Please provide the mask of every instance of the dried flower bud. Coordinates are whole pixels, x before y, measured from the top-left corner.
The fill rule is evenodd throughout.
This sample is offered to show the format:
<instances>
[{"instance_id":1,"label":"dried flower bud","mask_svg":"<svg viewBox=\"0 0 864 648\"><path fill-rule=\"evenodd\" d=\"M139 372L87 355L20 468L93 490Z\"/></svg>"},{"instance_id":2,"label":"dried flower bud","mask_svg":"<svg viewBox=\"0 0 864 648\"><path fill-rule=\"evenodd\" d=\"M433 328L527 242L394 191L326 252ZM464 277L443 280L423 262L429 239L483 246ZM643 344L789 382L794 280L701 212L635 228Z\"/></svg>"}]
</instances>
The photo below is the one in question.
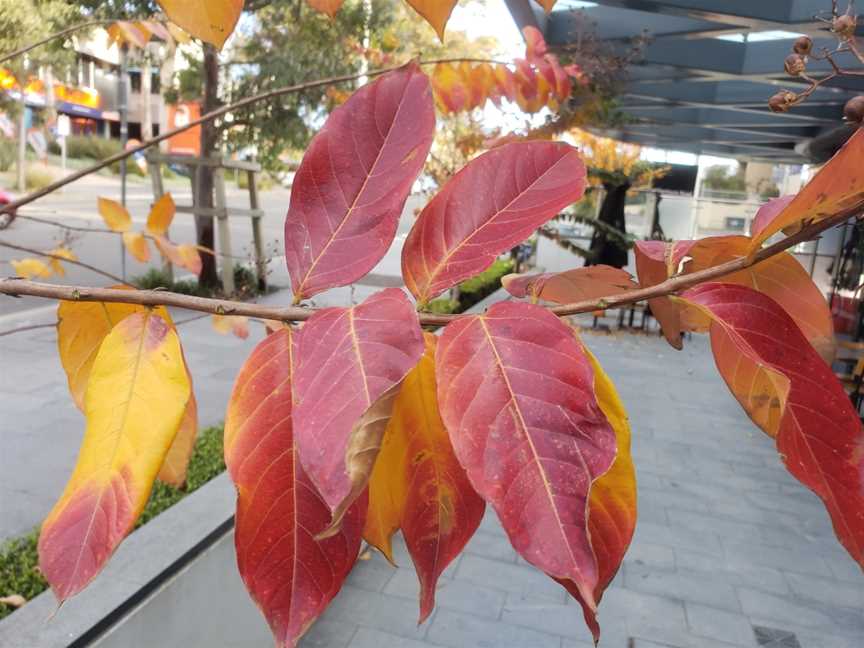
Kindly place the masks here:
<instances>
[{"instance_id":1,"label":"dried flower bud","mask_svg":"<svg viewBox=\"0 0 864 648\"><path fill-rule=\"evenodd\" d=\"M794 93L787 91L781 91L772 96L768 101L769 109L773 112L787 112L795 101L797 97Z\"/></svg>"},{"instance_id":2,"label":"dried flower bud","mask_svg":"<svg viewBox=\"0 0 864 648\"><path fill-rule=\"evenodd\" d=\"M844 117L850 122L860 124L864 121L864 95L860 95L848 101L844 108Z\"/></svg>"},{"instance_id":3,"label":"dried flower bud","mask_svg":"<svg viewBox=\"0 0 864 648\"><path fill-rule=\"evenodd\" d=\"M832 30L840 39L848 39L853 38L857 27L857 17L851 15L845 14L834 18L832 25Z\"/></svg>"},{"instance_id":4,"label":"dried flower bud","mask_svg":"<svg viewBox=\"0 0 864 648\"><path fill-rule=\"evenodd\" d=\"M791 76L799 76L806 71L806 62L803 56L796 54L791 54L786 57L784 67L787 74Z\"/></svg>"},{"instance_id":5,"label":"dried flower bud","mask_svg":"<svg viewBox=\"0 0 864 648\"><path fill-rule=\"evenodd\" d=\"M800 36L795 42L793 46L793 51L797 54L803 56L807 56L811 53L813 46L813 42L811 38L807 36Z\"/></svg>"}]
</instances>

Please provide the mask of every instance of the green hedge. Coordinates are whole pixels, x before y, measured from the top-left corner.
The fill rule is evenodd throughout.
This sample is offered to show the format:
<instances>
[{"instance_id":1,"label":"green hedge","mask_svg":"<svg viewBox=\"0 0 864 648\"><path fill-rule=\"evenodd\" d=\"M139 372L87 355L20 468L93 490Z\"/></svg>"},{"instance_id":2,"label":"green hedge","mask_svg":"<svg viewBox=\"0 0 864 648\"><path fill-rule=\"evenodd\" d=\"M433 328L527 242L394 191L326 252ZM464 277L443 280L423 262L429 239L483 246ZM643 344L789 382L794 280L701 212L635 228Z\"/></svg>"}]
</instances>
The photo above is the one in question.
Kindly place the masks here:
<instances>
[{"instance_id":1,"label":"green hedge","mask_svg":"<svg viewBox=\"0 0 864 648\"><path fill-rule=\"evenodd\" d=\"M213 427L201 431L189 463L186 489L177 489L156 481L148 502L135 527L139 527L202 486L225 470L223 455L223 428ZM46 590L48 586L38 569L38 529L25 536L7 541L0 549L0 598L17 594L29 600ZM12 613L16 608L0 603L0 619Z\"/></svg>"},{"instance_id":2,"label":"green hedge","mask_svg":"<svg viewBox=\"0 0 864 648\"><path fill-rule=\"evenodd\" d=\"M459 286L459 300L444 298L434 300L427 305L426 310L431 313L442 314L460 313L465 311L499 289L501 285L501 278L513 271L513 261L509 259L505 260L497 259L488 269L476 276L463 282Z\"/></svg>"}]
</instances>

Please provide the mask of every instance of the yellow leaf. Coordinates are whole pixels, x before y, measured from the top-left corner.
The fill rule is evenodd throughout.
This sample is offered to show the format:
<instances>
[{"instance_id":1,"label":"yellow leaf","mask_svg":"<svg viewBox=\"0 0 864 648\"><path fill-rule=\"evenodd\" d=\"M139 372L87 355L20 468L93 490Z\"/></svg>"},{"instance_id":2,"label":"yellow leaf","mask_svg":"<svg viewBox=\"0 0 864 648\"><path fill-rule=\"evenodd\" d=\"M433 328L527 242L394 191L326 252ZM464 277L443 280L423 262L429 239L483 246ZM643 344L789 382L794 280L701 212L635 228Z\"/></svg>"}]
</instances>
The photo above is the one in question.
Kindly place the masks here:
<instances>
[{"instance_id":1,"label":"yellow leaf","mask_svg":"<svg viewBox=\"0 0 864 648\"><path fill-rule=\"evenodd\" d=\"M101 197L97 199L99 212L105 222L110 229L116 232L125 232L131 230L131 218L126 208L116 201Z\"/></svg>"},{"instance_id":2,"label":"yellow leaf","mask_svg":"<svg viewBox=\"0 0 864 648\"><path fill-rule=\"evenodd\" d=\"M148 217L147 226L147 230L150 234L157 235L166 235L175 215L176 209L175 203L170 193L167 193L162 196L153 206Z\"/></svg>"},{"instance_id":3,"label":"yellow leaf","mask_svg":"<svg viewBox=\"0 0 864 648\"><path fill-rule=\"evenodd\" d=\"M92 366L102 342L116 324L133 314L147 312L147 307L132 304L61 301L58 306L58 349L61 363L67 376L68 384L72 397L79 409L84 410L84 397ZM170 323L171 319L164 307L157 307L154 312ZM120 290L129 288L115 286L114 289Z\"/></svg>"},{"instance_id":4,"label":"yellow leaf","mask_svg":"<svg viewBox=\"0 0 864 648\"><path fill-rule=\"evenodd\" d=\"M65 259L73 261L77 260L77 256L68 248L62 245L49 251L48 254L51 255L48 260L52 270L57 275L61 277L65 276L65 269L59 259L53 257L61 257Z\"/></svg>"},{"instance_id":5,"label":"yellow leaf","mask_svg":"<svg viewBox=\"0 0 864 648\"><path fill-rule=\"evenodd\" d=\"M558 0L537 0L541 5L544 9L547 14L551 13L552 10L557 1Z\"/></svg>"},{"instance_id":6,"label":"yellow leaf","mask_svg":"<svg viewBox=\"0 0 864 648\"><path fill-rule=\"evenodd\" d=\"M446 24L458 0L406 0L408 4L422 16L435 30L443 43Z\"/></svg>"},{"instance_id":7,"label":"yellow leaf","mask_svg":"<svg viewBox=\"0 0 864 648\"><path fill-rule=\"evenodd\" d=\"M192 392L174 441L170 448L158 475L159 480L176 488L182 488L186 482L188 465L196 442L198 430L198 419L197 402Z\"/></svg>"},{"instance_id":8,"label":"yellow leaf","mask_svg":"<svg viewBox=\"0 0 864 648\"><path fill-rule=\"evenodd\" d=\"M173 23L168 23L166 24L168 31L170 35L177 43L184 44L189 43L191 39L187 33L182 29Z\"/></svg>"},{"instance_id":9,"label":"yellow leaf","mask_svg":"<svg viewBox=\"0 0 864 648\"><path fill-rule=\"evenodd\" d=\"M40 260L32 258L27 258L20 260L12 260L10 262L17 276L27 279L40 278L48 278L52 276L52 271L51 267Z\"/></svg>"},{"instance_id":10,"label":"yellow leaf","mask_svg":"<svg viewBox=\"0 0 864 648\"><path fill-rule=\"evenodd\" d=\"M248 317L242 316L231 316L213 315L212 322L214 330L224 335L232 334L241 339L246 339L249 335Z\"/></svg>"},{"instance_id":11,"label":"yellow leaf","mask_svg":"<svg viewBox=\"0 0 864 648\"><path fill-rule=\"evenodd\" d=\"M64 492L42 525L39 542L40 569L61 602L80 591L93 579L125 536L130 532L146 503L156 476L175 437L192 391L177 334L167 321L149 311L132 314L116 325L103 341L92 367L85 396L86 430L75 468Z\"/></svg>"},{"instance_id":12,"label":"yellow leaf","mask_svg":"<svg viewBox=\"0 0 864 648\"><path fill-rule=\"evenodd\" d=\"M147 262L150 258L150 251L146 239L140 232L123 232L122 236L123 242L126 248L133 257L140 262Z\"/></svg>"},{"instance_id":13,"label":"yellow leaf","mask_svg":"<svg viewBox=\"0 0 864 648\"><path fill-rule=\"evenodd\" d=\"M221 49L233 31L243 10L244 0L158 0L169 19L193 36L211 44Z\"/></svg>"},{"instance_id":14,"label":"yellow leaf","mask_svg":"<svg viewBox=\"0 0 864 648\"><path fill-rule=\"evenodd\" d=\"M319 12L327 14L330 18L334 18L336 14L342 5L344 0L307 0L310 6Z\"/></svg>"}]
</instances>

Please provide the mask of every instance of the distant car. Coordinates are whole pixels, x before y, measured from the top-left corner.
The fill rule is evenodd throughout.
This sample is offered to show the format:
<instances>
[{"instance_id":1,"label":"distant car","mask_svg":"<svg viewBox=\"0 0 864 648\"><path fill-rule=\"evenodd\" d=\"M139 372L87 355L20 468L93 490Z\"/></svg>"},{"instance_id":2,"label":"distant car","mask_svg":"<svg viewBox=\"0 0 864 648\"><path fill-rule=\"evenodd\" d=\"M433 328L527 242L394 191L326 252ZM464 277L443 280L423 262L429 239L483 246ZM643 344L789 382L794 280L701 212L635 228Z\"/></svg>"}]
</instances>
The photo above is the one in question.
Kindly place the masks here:
<instances>
[{"instance_id":1,"label":"distant car","mask_svg":"<svg viewBox=\"0 0 864 648\"><path fill-rule=\"evenodd\" d=\"M5 229L14 221L17 214L14 210L10 213L5 213L0 216L0 229ZM9 193L1 189L0 190L0 207L8 204L14 201L14 197Z\"/></svg>"}]
</instances>

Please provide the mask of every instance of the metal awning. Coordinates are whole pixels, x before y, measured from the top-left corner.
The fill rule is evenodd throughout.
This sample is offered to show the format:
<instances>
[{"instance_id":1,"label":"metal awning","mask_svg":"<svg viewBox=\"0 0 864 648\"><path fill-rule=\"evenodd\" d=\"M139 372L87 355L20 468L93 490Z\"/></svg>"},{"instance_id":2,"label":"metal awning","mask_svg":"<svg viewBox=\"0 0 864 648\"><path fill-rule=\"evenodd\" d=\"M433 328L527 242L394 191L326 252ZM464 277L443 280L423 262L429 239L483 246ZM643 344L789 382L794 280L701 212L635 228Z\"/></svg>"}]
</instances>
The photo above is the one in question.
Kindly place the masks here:
<instances>
[{"instance_id":1,"label":"metal awning","mask_svg":"<svg viewBox=\"0 0 864 648\"><path fill-rule=\"evenodd\" d=\"M650 38L641 63L632 67L620 106L637 121L615 132L617 138L649 146L740 158L798 163L808 161L806 144L815 138L829 140L833 131L843 127L842 108L851 97L864 93L864 77L838 78L815 92L808 101L786 113L771 113L766 106L769 97L784 87L797 92L808 84L783 72L783 64L798 33L813 37L815 48L837 46L825 23L817 18L829 15L831 0L596 0L590 3L573 0L559 0L548 17L534 0L505 0L519 28L532 24L543 32L552 49L574 43L585 24L577 12L596 25L597 37L616 46L644 33ZM813 73L831 72L829 62L811 60L807 70ZM779 38L760 40L773 32L789 32Z\"/></svg>"}]
</instances>

